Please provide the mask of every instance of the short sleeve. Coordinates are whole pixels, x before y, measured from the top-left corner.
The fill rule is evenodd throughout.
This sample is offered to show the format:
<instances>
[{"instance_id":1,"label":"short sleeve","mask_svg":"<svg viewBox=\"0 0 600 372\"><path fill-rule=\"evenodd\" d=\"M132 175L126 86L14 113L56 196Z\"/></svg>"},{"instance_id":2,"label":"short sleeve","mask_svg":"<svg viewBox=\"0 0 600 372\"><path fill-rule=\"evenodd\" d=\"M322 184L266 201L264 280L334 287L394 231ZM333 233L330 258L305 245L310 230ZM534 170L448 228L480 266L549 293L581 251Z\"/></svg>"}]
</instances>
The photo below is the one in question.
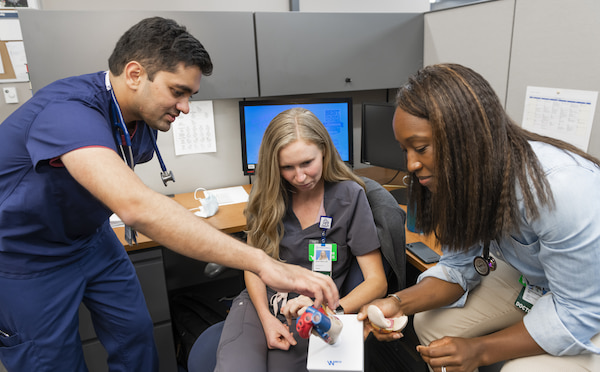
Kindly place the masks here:
<instances>
[{"instance_id":1,"label":"short sleeve","mask_svg":"<svg viewBox=\"0 0 600 372\"><path fill-rule=\"evenodd\" d=\"M109 121L100 111L75 101L62 101L64 102L50 104L39 113L29 129L28 137L26 145L31 157L33 165L36 166L41 161L58 157L68 152L79 148L91 146L99 146L116 149Z\"/></svg>"}]
</instances>

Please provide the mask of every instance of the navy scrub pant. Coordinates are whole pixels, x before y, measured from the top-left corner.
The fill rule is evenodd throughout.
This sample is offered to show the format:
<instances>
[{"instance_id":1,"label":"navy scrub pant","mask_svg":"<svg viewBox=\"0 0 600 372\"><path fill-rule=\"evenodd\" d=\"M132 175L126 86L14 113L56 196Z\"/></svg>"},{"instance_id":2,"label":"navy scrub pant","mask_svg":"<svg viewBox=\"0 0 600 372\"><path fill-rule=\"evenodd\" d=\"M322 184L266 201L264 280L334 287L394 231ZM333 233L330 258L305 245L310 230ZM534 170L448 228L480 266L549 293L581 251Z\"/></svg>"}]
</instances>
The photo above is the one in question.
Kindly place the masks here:
<instances>
[{"instance_id":1,"label":"navy scrub pant","mask_svg":"<svg viewBox=\"0 0 600 372\"><path fill-rule=\"evenodd\" d=\"M153 327L134 268L123 247L114 234L110 233L96 238L94 244L75 262L40 274L12 277L0 273L0 328L5 334L0 333L0 359L9 371L68 371L72 372L87 371L78 330L78 311L81 301L90 310L96 334L108 353L108 363L110 371L122 371L127 372L140 371L149 372L158 370L158 358L153 336Z\"/></svg>"}]
</instances>

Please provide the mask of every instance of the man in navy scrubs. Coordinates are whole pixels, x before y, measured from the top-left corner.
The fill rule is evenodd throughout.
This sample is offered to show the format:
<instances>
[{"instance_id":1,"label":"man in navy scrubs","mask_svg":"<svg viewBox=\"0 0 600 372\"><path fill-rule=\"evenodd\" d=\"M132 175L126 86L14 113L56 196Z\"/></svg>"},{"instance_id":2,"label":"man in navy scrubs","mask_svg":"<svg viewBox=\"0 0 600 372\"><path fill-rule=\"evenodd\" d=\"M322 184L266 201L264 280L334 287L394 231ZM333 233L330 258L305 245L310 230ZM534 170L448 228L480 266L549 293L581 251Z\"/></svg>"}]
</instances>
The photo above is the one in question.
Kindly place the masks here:
<instances>
[{"instance_id":1,"label":"man in navy scrubs","mask_svg":"<svg viewBox=\"0 0 600 372\"><path fill-rule=\"evenodd\" d=\"M0 359L10 371L86 371L78 329L78 309L81 302L90 310L97 335L108 352L108 363L111 371L157 371L158 365L151 321L135 271L122 245L110 227L108 217L114 212L128 225L176 252L197 259L255 272L267 284L279 290L300 292L337 307L338 293L329 277L272 260L261 250L253 249L213 228L167 197L148 189L132 170L132 165L151 160L156 131L168 131L178 114L189 112L189 98L199 90L201 76L212 73L212 61L201 43L174 21L157 17L141 20L120 38L109 60L109 70L60 80L44 87L0 125Z\"/></svg>"}]
</instances>

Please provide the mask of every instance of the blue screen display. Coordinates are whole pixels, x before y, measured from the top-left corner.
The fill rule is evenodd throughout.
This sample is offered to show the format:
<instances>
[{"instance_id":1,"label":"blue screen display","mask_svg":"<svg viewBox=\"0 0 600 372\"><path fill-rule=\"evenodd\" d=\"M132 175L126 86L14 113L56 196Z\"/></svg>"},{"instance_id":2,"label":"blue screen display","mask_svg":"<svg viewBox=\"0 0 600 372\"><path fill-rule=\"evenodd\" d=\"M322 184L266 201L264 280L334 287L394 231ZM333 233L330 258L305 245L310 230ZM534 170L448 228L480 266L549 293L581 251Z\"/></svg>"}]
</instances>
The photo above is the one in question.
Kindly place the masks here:
<instances>
[{"instance_id":1,"label":"blue screen display","mask_svg":"<svg viewBox=\"0 0 600 372\"><path fill-rule=\"evenodd\" d=\"M274 117L281 112L294 107L302 107L314 113L324 125L328 131L337 150L342 160L352 165L352 109L351 99L345 98L323 102L287 103L276 103L265 101L240 101L240 113L242 133L242 151L244 159L244 174L252 174L258 159L259 150L263 135L266 128Z\"/></svg>"}]
</instances>

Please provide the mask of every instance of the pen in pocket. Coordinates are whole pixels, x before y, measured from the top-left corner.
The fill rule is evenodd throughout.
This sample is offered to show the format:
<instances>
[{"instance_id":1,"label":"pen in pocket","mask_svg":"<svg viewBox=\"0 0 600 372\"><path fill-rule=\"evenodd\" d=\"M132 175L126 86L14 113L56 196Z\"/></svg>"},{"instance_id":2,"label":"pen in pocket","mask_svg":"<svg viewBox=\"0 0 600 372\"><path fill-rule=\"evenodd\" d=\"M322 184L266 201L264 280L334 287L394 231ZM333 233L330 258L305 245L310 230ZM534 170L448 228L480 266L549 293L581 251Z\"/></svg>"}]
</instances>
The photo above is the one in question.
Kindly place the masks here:
<instances>
[{"instance_id":1,"label":"pen in pocket","mask_svg":"<svg viewBox=\"0 0 600 372\"><path fill-rule=\"evenodd\" d=\"M5 332L4 331L0 329L0 335L4 337L10 337L10 335Z\"/></svg>"}]
</instances>

